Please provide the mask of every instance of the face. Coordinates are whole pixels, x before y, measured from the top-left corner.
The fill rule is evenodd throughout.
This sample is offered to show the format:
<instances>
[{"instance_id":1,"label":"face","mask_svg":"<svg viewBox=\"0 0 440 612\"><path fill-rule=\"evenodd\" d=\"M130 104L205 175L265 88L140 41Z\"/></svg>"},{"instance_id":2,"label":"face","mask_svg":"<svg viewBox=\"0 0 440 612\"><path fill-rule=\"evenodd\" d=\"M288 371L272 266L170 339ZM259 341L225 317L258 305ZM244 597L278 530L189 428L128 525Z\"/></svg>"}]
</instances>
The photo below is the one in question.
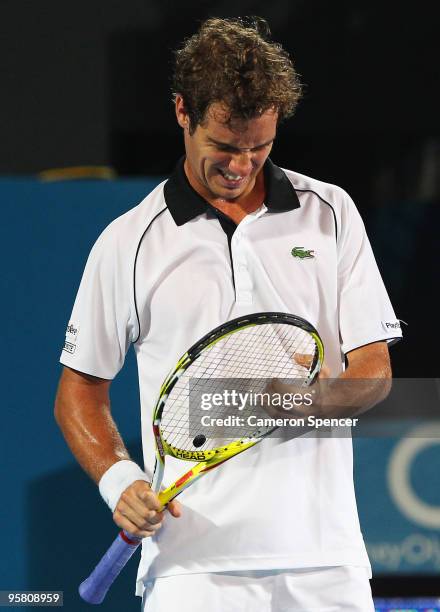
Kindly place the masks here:
<instances>
[{"instance_id":1,"label":"face","mask_svg":"<svg viewBox=\"0 0 440 612\"><path fill-rule=\"evenodd\" d=\"M178 96L176 100L176 113L179 124L184 130L186 157L185 169L190 183L197 192L209 201L218 199L222 200L237 201L249 195L255 187L256 180L271 150L276 133L277 113L271 109L258 117L229 126L225 124L228 114L219 103L212 104L208 110L205 120L202 125L198 125L191 135L189 129L189 119L185 111L182 98Z\"/></svg>"}]
</instances>

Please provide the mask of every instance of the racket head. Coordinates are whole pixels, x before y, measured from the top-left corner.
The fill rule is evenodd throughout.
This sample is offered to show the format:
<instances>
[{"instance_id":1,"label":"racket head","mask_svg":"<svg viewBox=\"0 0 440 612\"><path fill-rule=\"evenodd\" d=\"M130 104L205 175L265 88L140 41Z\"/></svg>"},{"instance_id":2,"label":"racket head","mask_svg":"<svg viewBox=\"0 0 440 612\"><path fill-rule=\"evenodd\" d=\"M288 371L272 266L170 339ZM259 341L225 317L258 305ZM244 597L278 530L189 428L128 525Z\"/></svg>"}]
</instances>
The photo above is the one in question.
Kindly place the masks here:
<instances>
[{"instance_id":1,"label":"racket head","mask_svg":"<svg viewBox=\"0 0 440 612\"><path fill-rule=\"evenodd\" d=\"M316 379L324 359L324 347L317 330L305 319L288 313L272 312L262 312L236 318L215 328L199 340L184 354L164 381L153 413L153 428L157 449L156 467L153 488L162 477L166 454L188 461L212 461L216 464L244 450L272 432L277 427L255 427L234 436L234 432L230 430L224 440L208 439L200 445L204 432L189 432L189 422L190 380L202 383L205 379L215 391L224 388L224 378L245 381L258 379L283 378L298 380L302 386L308 386ZM217 388L213 381L218 381Z\"/></svg>"}]
</instances>

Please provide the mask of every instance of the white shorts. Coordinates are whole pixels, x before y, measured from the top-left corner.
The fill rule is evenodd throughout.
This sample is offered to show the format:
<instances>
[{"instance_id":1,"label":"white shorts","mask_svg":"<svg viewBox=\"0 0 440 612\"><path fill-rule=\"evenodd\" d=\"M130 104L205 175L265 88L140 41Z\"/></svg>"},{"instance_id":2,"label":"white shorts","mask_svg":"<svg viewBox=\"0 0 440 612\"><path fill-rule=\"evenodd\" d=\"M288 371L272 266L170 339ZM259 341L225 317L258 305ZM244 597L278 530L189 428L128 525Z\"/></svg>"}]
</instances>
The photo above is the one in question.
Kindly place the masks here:
<instances>
[{"instance_id":1,"label":"white shorts","mask_svg":"<svg viewBox=\"0 0 440 612\"><path fill-rule=\"evenodd\" d=\"M174 609L180 612L364 612L374 612L374 607L367 569L363 567L323 567L292 570L189 574L159 578L145 585L141 609L145 612L169 612Z\"/></svg>"}]
</instances>

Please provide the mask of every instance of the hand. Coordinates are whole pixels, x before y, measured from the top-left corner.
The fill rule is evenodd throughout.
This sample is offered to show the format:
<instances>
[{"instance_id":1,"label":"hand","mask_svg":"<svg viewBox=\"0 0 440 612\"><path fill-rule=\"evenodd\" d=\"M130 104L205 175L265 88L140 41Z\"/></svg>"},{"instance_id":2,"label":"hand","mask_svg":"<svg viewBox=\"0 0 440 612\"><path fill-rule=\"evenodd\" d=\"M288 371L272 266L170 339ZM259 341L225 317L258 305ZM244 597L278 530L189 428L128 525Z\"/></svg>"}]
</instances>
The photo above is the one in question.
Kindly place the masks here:
<instances>
[{"instance_id":1,"label":"hand","mask_svg":"<svg viewBox=\"0 0 440 612\"><path fill-rule=\"evenodd\" d=\"M290 405L288 409L281 406L273 405L270 401L262 403L262 407L266 413L275 418L289 416L301 418L309 415L313 410L317 415L322 406L323 397L328 387L328 382L323 382L330 377L330 368L324 363L317 378L313 384L305 387L301 385L287 384L277 379L271 379L264 389L264 393L273 394L290 397L297 397L297 402L294 407ZM307 368L310 364L310 355L296 355L295 360L301 365ZM313 392L313 403L311 407L301 403L301 396Z\"/></svg>"},{"instance_id":2,"label":"hand","mask_svg":"<svg viewBox=\"0 0 440 612\"><path fill-rule=\"evenodd\" d=\"M318 378L319 379L325 379L330 378L330 369L324 362L319 373Z\"/></svg>"},{"instance_id":3,"label":"hand","mask_svg":"<svg viewBox=\"0 0 440 612\"><path fill-rule=\"evenodd\" d=\"M115 523L124 530L138 538L151 537L159 530L162 525L164 518L164 511L157 495L151 489L148 483L138 480L129 486L122 494L116 506L113 516ZM181 516L181 505L177 500L173 500L168 504L167 508L169 512L173 517L177 518Z\"/></svg>"}]
</instances>

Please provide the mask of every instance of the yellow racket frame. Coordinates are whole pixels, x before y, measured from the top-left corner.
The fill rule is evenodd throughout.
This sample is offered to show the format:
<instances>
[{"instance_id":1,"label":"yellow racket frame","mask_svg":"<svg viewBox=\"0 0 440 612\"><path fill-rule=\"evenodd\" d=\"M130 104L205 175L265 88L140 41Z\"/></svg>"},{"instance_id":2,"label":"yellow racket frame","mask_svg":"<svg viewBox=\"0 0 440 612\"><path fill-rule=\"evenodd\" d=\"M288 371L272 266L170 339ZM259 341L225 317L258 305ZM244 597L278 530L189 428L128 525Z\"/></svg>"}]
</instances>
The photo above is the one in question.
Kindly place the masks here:
<instances>
[{"instance_id":1,"label":"yellow racket frame","mask_svg":"<svg viewBox=\"0 0 440 612\"><path fill-rule=\"evenodd\" d=\"M156 442L156 463L153 480L151 484L152 489L157 492L160 500L164 508L173 499L208 471L255 445L277 428L273 428L260 438L243 438L221 447L204 451L183 451L168 444L162 437L160 431L160 423L162 411L170 392L179 378L202 351L209 350L219 341L230 335L248 327L256 326L265 322L277 322L277 316L283 322L292 319L297 326L306 330L314 339L318 350L318 354L314 368L310 373L309 385L313 382L318 374L324 359L324 349L322 341L317 331L306 321L296 316L283 313L258 313L245 317L240 317L212 331L184 354L167 377L162 385L154 410L153 423L153 430ZM164 471L165 454L182 460L197 462L194 466L168 487L159 491ZM234 323L236 327L230 328Z\"/></svg>"}]
</instances>

